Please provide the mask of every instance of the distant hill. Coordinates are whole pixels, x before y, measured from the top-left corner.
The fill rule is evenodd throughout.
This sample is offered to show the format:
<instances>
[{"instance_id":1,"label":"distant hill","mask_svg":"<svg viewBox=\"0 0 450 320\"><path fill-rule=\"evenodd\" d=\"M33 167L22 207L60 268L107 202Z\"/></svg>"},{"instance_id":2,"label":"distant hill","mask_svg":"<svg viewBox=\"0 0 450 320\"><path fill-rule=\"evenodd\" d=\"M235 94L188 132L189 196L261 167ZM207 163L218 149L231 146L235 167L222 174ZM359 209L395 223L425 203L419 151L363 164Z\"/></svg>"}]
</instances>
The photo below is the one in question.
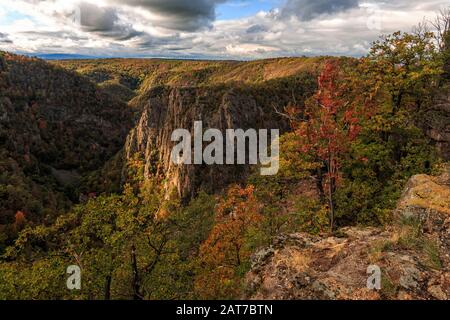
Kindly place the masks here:
<instances>
[{"instance_id":1,"label":"distant hill","mask_svg":"<svg viewBox=\"0 0 450 320\"><path fill-rule=\"evenodd\" d=\"M100 59L101 57L73 54L32 54L28 56L30 56L39 58L45 60L75 60L94 59Z\"/></svg>"},{"instance_id":2,"label":"distant hill","mask_svg":"<svg viewBox=\"0 0 450 320\"><path fill-rule=\"evenodd\" d=\"M246 62L240 61L181 60L167 59L143 59L131 58L93 59L83 60L77 59L57 60L51 61L51 63L79 73L87 77L114 95L125 101L129 101L133 98L150 89L159 86L182 87L208 87L217 85L232 84L253 85L271 81L291 78L310 73L316 73L319 65L328 58L318 57L310 58L300 57L298 58L278 58Z\"/></svg>"}]
</instances>

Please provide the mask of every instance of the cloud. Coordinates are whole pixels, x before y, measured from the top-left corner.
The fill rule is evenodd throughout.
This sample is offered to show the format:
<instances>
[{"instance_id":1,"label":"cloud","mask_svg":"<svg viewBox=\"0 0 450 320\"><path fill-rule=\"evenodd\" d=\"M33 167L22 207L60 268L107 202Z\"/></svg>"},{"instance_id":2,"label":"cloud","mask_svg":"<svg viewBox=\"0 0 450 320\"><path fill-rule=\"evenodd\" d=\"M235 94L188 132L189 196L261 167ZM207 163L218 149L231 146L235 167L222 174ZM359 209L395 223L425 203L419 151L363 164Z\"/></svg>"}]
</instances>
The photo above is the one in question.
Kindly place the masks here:
<instances>
[{"instance_id":1,"label":"cloud","mask_svg":"<svg viewBox=\"0 0 450 320\"><path fill-rule=\"evenodd\" d=\"M97 56L122 56L190 58L251 59L285 56L318 55L345 55L358 56L366 54L372 42L382 34L399 30L408 31L425 17L432 18L442 6L448 6L448 0L396 0L282 0L251 0L277 3L278 7L262 10L253 15L224 20L217 18L215 13L218 6L227 0L0 0L0 14L7 17L12 12L16 19L0 19L0 44L3 49L17 52L74 53ZM228 0L232 3L245 0Z\"/></svg>"},{"instance_id":2,"label":"cloud","mask_svg":"<svg viewBox=\"0 0 450 320\"><path fill-rule=\"evenodd\" d=\"M326 0L288 0L286 4L282 10L282 16L288 16L295 15L302 20L307 21L311 20L321 15L325 14L329 14L329 15L355 8L359 6L359 0L332 0L334 1Z\"/></svg>"},{"instance_id":3,"label":"cloud","mask_svg":"<svg viewBox=\"0 0 450 320\"><path fill-rule=\"evenodd\" d=\"M162 27L175 30L192 32L210 26L215 19L215 9L217 5L226 2L226 0L119 0L111 0L113 2L144 9L149 11L149 13L155 16L155 23Z\"/></svg>"},{"instance_id":4,"label":"cloud","mask_svg":"<svg viewBox=\"0 0 450 320\"><path fill-rule=\"evenodd\" d=\"M7 34L1 33L0 34L0 43L9 43L9 44L13 43L12 40L10 40Z\"/></svg>"},{"instance_id":5,"label":"cloud","mask_svg":"<svg viewBox=\"0 0 450 320\"><path fill-rule=\"evenodd\" d=\"M263 25L260 25L256 24L254 25L253 25L246 30L246 33L250 34L255 33L265 32L269 31L267 27Z\"/></svg>"},{"instance_id":6,"label":"cloud","mask_svg":"<svg viewBox=\"0 0 450 320\"><path fill-rule=\"evenodd\" d=\"M83 29L89 32L97 33L105 37L110 37L119 40L127 40L143 34L133 29L132 25L124 22L120 19L116 8L112 7L100 7L94 4L83 2L78 5L76 15L80 15L76 18Z\"/></svg>"}]
</instances>

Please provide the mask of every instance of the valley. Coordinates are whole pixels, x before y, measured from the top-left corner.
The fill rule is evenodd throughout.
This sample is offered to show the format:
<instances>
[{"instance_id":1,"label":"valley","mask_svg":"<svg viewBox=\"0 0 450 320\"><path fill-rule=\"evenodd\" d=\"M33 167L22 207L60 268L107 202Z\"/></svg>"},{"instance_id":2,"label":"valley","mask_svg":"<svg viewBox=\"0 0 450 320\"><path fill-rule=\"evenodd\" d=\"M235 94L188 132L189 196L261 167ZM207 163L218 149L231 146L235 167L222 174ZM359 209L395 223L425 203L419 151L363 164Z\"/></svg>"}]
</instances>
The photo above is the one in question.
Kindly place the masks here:
<instances>
[{"instance_id":1,"label":"valley","mask_svg":"<svg viewBox=\"0 0 450 320\"><path fill-rule=\"evenodd\" d=\"M448 232L448 200L448 159L449 80L442 71L447 60L427 37L399 33L376 42L368 56L359 59L342 57L282 58L245 62L147 59L109 59L45 61L4 52L0 56L0 299L238 299L242 298L299 299L441 299L449 297ZM191 156L192 164L172 162L173 133L179 129L193 138L213 128L224 137L227 130L276 130L280 133L277 175L261 175L261 166L241 160L237 165L200 161L195 148L183 150L180 156ZM383 290L375 294L365 287L365 265L379 263L390 276ZM83 290L68 291L65 287L65 270L70 265L80 266ZM429 177L416 183L423 202L401 205L405 189L420 173ZM412 267L405 271L398 266L401 259L408 260ZM430 185L439 197L431 197ZM200 138L199 150L207 144Z\"/></svg>"}]
</instances>

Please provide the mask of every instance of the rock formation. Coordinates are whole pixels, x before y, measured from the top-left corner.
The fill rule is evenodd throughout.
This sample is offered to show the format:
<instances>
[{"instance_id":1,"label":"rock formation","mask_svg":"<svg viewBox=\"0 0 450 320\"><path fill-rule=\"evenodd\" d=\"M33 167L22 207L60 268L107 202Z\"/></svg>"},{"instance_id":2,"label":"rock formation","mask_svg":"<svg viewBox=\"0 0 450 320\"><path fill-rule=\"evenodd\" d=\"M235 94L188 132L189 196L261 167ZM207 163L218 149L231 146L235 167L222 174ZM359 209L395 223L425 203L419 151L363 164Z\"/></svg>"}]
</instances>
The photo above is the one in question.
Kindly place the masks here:
<instances>
[{"instance_id":1,"label":"rock formation","mask_svg":"<svg viewBox=\"0 0 450 320\"><path fill-rule=\"evenodd\" d=\"M128 160L138 153L145 161L145 173L147 177L153 174L161 175L167 179L167 190L176 189L182 198L188 199L200 190L215 192L232 183L244 181L251 168L245 165L237 166L216 166L196 165L182 166L174 165L170 160L171 150L176 143L171 142L172 132L176 129L188 129L193 135L193 126L195 121L202 121L205 130L209 128L220 129L224 134L226 129L279 129L281 133L288 129L288 122L274 112L273 105L274 101L278 108L283 108L288 102L290 98L288 89L278 90L272 84L255 88L249 87L240 88L234 85L229 85L205 87L172 87L166 86L153 88L133 102L142 110L142 115L137 125L130 133L127 140L125 150ZM303 90L296 90L306 97L313 93L308 87ZM265 96L269 102L257 99ZM290 86L300 85L294 82ZM299 98L299 103L303 103L303 99Z\"/></svg>"},{"instance_id":2,"label":"rock formation","mask_svg":"<svg viewBox=\"0 0 450 320\"><path fill-rule=\"evenodd\" d=\"M318 237L302 234L285 235L278 237L271 247L260 250L254 255L252 269L246 276L247 298L258 299L399 299L438 299L445 300L450 298L450 168L447 167L442 175L435 177L420 175L411 178L396 211L394 226L385 229L367 228L346 228L340 231L339 236L325 237ZM381 290L371 290L367 288L368 273L367 268L372 265L376 265L382 270Z\"/></svg>"},{"instance_id":3,"label":"rock formation","mask_svg":"<svg viewBox=\"0 0 450 320\"><path fill-rule=\"evenodd\" d=\"M423 125L429 137L434 141L439 152L444 159L450 160L450 85L445 85L440 88L437 94L433 105L431 109L427 111L425 117L426 121Z\"/></svg>"}]
</instances>

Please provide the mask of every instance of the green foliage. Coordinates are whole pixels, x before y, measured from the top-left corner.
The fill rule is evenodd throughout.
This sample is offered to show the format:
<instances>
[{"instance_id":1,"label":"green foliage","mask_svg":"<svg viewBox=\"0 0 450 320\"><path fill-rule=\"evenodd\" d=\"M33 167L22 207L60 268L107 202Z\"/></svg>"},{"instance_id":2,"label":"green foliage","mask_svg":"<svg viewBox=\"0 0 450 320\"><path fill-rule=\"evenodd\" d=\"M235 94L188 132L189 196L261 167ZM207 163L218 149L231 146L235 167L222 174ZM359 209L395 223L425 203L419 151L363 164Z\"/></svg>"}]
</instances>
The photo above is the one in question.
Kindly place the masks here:
<instances>
[{"instance_id":1,"label":"green foliage","mask_svg":"<svg viewBox=\"0 0 450 320\"><path fill-rule=\"evenodd\" d=\"M13 247L9 247L0 266L1 281L0 298L5 299L124 299L178 299L192 297L193 278L192 274L195 264L195 257L201 242L205 241L213 222L214 198L202 193L188 207L181 209L176 199L163 201L160 186L150 181L142 182L137 194L131 186L127 186L122 195L101 196L75 208L68 214L57 219L55 223L48 227L41 226L33 228L28 228L21 232ZM68 266L73 264L80 266L82 270L82 290L72 292L66 289L65 282L67 278L65 271ZM132 259L136 259L136 267L131 263Z\"/></svg>"},{"instance_id":2,"label":"green foliage","mask_svg":"<svg viewBox=\"0 0 450 320\"><path fill-rule=\"evenodd\" d=\"M216 202L214 197L203 192L202 192L191 201L189 205L183 208L183 217L185 225L185 229L189 232L180 233L179 238L177 240L182 257L185 259L191 258L197 254L200 244L206 240L214 224L214 213Z\"/></svg>"},{"instance_id":3,"label":"green foliage","mask_svg":"<svg viewBox=\"0 0 450 320\"><path fill-rule=\"evenodd\" d=\"M438 85L440 76L442 72L442 61L439 56L434 40L434 35L430 33L419 35L397 32L389 35L384 36L373 44L369 56L362 61L363 73L367 76L366 80L370 83L370 92L377 93L384 96L385 102L388 103L393 115L395 115L403 108L411 111L413 107L415 112L420 112L430 102L431 94L430 87Z\"/></svg>"},{"instance_id":4,"label":"green foliage","mask_svg":"<svg viewBox=\"0 0 450 320\"><path fill-rule=\"evenodd\" d=\"M306 232L312 234L320 234L325 233L328 228L329 224L329 218L327 208L319 200L301 196L295 198L294 206L295 210L292 215L290 223L296 226L298 231Z\"/></svg>"},{"instance_id":5,"label":"green foliage","mask_svg":"<svg viewBox=\"0 0 450 320\"><path fill-rule=\"evenodd\" d=\"M247 244L254 248L271 245L275 237L283 233L288 233L304 231L318 234L323 231L329 223L325 206L321 203L316 184L311 177L312 173L320 166L307 155L297 151L299 137L293 133L287 133L280 137L280 168L278 174L273 176L261 176L258 170L250 177L248 182L255 187L255 193L262 207L263 220L259 228L252 231Z\"/></svg>"},{"instance_id":6,"label":"green foliage","mask_svg":"<svg viewBox=\"0 0 450 320\"><path fill-rule=\"evenodd\" d=\"M99 169L122 148L125 137L132 124L132 115L126 104L106 94L86 79L66 70L38 59L2 53L0 64L0 226L5 232L0 239L0 254L6 245L12 244L17 234L13 229L14 215L19 211L25 213L28 225L49 224L60 214L68 211L73 204L78 202L80 193L89 193L114 189L108 186L109 181L99 181L89 190L92 185L84 184L85 190L78 190L79 182ZM104 180L102 176L97 176L98 180Z\"/></svg>"},{"instance_id":7,"label":"green foliage","mask_svg":"<svg viewBox=\"0 0 450 320\"><path fill-rule=\"evenodd\" d=\"M438 161L435 152L428 139L414 126L403 127L398 126L392 131L382 131L390 136L386 141L379 137L385 135L378 132L373 123L377 121L373 119L364 126L365 130L361 138L353 144L352 149L344 169L344 181L343 186L337 195L338 215L341 224L356 223L377 225L389 222L390 216L390 211L394 208L406 182L413 175L421 173L430 173L434 164Z\"/></svg>"}]
</instances>

